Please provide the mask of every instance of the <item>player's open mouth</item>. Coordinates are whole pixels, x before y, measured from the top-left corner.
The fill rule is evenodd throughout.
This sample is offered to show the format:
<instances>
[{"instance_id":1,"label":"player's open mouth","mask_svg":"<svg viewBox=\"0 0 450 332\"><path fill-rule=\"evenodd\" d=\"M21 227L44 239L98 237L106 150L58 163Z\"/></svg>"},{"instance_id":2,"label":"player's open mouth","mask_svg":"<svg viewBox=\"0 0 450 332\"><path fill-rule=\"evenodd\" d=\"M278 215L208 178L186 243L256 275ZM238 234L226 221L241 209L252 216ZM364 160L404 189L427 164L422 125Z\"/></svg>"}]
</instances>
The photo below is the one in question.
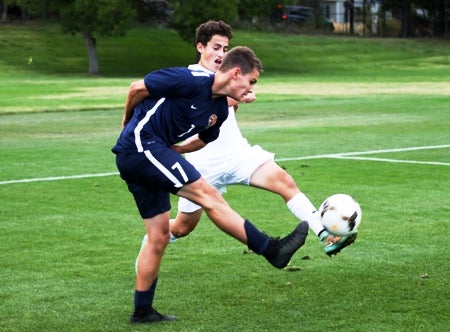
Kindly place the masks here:
<instances>
[{"instance_id":1,"label":"player's open mouth","mask_svg":"<svg viewBox=\"0 0 450 332\"><path fill-rule=\"evenodd\" d=\"M215 63L219 65L220 66L222 62L222 60L218 59L216 61L215 59Z\"/></svg>"}]
</instances>

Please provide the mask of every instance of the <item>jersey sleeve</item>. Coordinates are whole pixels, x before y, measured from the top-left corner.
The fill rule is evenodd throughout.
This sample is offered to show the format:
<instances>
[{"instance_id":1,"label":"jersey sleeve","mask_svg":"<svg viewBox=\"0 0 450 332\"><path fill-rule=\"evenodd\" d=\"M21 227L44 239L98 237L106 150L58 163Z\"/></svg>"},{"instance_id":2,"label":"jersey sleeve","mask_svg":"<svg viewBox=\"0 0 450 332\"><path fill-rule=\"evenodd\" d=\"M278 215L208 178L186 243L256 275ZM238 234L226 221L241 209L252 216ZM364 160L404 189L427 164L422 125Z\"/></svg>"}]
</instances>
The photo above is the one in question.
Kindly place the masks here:
<instances>
[{"instance_id":1,"label":"jersey sleeve","mask_svg":"<svg viewBox=\"0 0 450 332\"><path fill-rule=\"evenodd\" d=\"M220 129L218 126L214 126L210 128L199 133L198 136L201 140L207 144L217 139L219 135L220 131Z\"/></svg>"},{"instance_id":2,"label":"jersey sleeve","mask_svg":"<svg viewBox=\"0 0 450 332\"><path fill-rule=\"evenodd\" d=\"M228 117L229 113L228 108L227 98L223 97L225 98L218 99L216 103L216 109L218 112L217 122L211 127L198 133L200 139L207 144L215 140L219 137L220 128L223 123Z\"/></svg>"},{"instance_id":3,"label":"jersey sleeve","mask_svg":"<svg viewBox=\"0 0 450 332\"><path fill-rule=\"evenodd\" d=\"M196 85L193 83L192 76L186 68L182 67L177 67L173 68L167 68L158 70L145 75L144 82L151 98L174 97L184 97L192 95L196 89Z\"/></svg>"}]
</instances>

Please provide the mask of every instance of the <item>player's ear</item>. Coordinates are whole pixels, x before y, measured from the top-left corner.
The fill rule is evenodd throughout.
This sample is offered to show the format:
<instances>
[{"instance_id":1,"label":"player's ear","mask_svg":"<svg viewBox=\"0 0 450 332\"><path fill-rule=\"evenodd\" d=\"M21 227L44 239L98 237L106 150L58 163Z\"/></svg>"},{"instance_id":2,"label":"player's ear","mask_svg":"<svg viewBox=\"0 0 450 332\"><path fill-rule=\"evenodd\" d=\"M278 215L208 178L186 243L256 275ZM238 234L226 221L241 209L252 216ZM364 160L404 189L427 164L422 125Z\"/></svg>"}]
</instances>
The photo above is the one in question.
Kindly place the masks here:
<instances>
[{"instance_id":1,"label":"player's ear","mask_svg":"<svg viewBox=\"0 0 450 332\"><path fill-rule=\"evenodd\" d=\"M199 41L196 45L196 48L199 53L202 53L204 49L204 45L200 42Z\"/></svg>"},{"instance_id":2,"label":"player's ear","mask_svg":"<svg viewBox=\"0 0 450 332\"><path fill-rule=\"evenodd\" d=\"M233 70L233 77L234 79L238 77L241 73L241 69L239 67L235 67Z\"/></svg>"}]
</instances>

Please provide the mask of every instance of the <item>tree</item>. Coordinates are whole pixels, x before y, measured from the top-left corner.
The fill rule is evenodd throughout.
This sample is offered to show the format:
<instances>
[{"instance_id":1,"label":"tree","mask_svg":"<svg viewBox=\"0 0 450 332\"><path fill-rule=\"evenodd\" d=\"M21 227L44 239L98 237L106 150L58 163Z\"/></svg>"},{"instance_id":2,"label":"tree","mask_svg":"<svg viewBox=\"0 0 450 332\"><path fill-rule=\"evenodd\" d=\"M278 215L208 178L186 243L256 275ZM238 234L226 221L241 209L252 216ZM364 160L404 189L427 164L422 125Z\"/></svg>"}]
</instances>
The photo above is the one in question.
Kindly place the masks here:
<instances>
[{"instance_id":1,"label":"tree","mask_svg":"<svg viewBox=\"0 0 450 332\"><path fill-rule=\"evenodd\" d=\"M9 3L15 3L33 17L45 18L54 17L58 18L64 32L73 34L80 33L86 43L89 61L89 67L88 72L92 75L98 75L100 71L96 48L96 36L117 36L124 35L129 27L133 24L136 16L136 12L133 5L136 0L103 0L8 0Z\"/></svg>"},{"instance_id":2,"label":"tree","mask_svg":"<svg viewBox=\"0 0 450 332\"><path fill-rule=\"evenodd\" d=\"M178 1L172 1L174 12L172 22L175 29L183 40L190 43L195 43L195 30L198 25L208 20L222 20L229 24L230 24L237 19L237 6L240 0L182 0Z\"/></svg>"},{"instance_id":3,"label":"tree","mask_svg":"<svg viewBox=\"0 0 450 332\"><path fill-rule=\"evenodd\" d=\"M3 0L5 1L0 1L0 8L2 8L2 12L1 19L2 21L13 20L23 20L25 16L25 12L20 6L20 0Z\"/></svg>"},{"instance_id":4,"label":"tree","mask_svg":"<svg viewBox=\"0 0 450 332\"><path fill-rule=\"evenodd\" d=\"M448 29L449 18L448 14L450 10L450 0L445 0L382 0L383 8L384 11L390 10L395 17L401 18L402 22L402 28L403 36L406 37L412 34L415 28L423 28L425 24L426 26L435 35L445 35ZM424 15L418 15L419 12L424 13Z\"/></svg>"},{"instance_id":5,"label":"tree","mask_svg":"<svg viewBox=\"0 0 450 332\"><path fill-rule=\"evenodd\" d=\"M256 1L252 0L240 0L238 4L238 8L239 20L244 21L252 21L256 18L261 19L266 22L275 19L279 19L279 17L273 17L279 5L284 4L284 5L288 4L288 1L272 0L260 0Z\"/></svg>"},{"instance_id":6,"label":"tree","mask_svg":"<svg viewBox=\"0 0 450 332\"><path fill-rule=\"evenodd\" d=\"M132 24L136 15L135 11L129 1L125 0L74 0L68 1L60 0L63 5L60 10L61 18L61 23L64 31L73 34L80 32L87 46L89 62L89 74L94 75L99 74L99 67L96 49L96 35L105 36L117 36L124 35L126 31Z\"/></svg>"}]
</instances>

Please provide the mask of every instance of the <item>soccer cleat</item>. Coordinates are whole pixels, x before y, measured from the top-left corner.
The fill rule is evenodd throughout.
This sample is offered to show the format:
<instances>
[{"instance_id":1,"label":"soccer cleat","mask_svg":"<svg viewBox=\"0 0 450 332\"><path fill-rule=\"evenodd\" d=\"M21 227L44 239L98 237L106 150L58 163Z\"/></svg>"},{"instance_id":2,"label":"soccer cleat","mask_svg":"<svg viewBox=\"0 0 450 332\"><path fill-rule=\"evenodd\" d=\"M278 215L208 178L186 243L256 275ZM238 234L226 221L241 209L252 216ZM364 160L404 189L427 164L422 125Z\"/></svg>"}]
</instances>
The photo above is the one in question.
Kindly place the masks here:
<instances>
[{"instance_id":1,"label":"soccer cleat","mask_svg":"<svg viewBox=\"0 0 450 332\"><path fill-rule=\"evenodd\" d=\"M356 240L357 236L356 232L343 237L338 236L334 236L325 231L323 231L321 235L321 240L324 246L325 253L330 257L339 253L341 250L350 245Z\"/></svg>"},{"instance_id":2,"label":"soccer cleat","mask_svg":"<svg viewBox=\"0 0 450 332\"><path fill-rule=\"evenodd\" d=\"M135 310L133 314L130 318L130 323L132 324L147 323L153 323L169 321L173 321L177 319L177 317L176 316L168 315L163 315L156 311L154 308L151 307L149 308L139 310Z\"/></svg>"},{"instance_id":3,"label":"soccer cleat","mask_svg":"<svg viewBox=\"0 0 450 332\"><path fill-rule=\"evenodd\" d=\"M269 254L265 257L271 264L277 268L281 269L287 266L291 258L298 249L305 243L308 232L309 227L307 222L301 222L290 234L283 238L279 239L280 238L271 239L267 253Z\"/></svg>"}]
</instances>

